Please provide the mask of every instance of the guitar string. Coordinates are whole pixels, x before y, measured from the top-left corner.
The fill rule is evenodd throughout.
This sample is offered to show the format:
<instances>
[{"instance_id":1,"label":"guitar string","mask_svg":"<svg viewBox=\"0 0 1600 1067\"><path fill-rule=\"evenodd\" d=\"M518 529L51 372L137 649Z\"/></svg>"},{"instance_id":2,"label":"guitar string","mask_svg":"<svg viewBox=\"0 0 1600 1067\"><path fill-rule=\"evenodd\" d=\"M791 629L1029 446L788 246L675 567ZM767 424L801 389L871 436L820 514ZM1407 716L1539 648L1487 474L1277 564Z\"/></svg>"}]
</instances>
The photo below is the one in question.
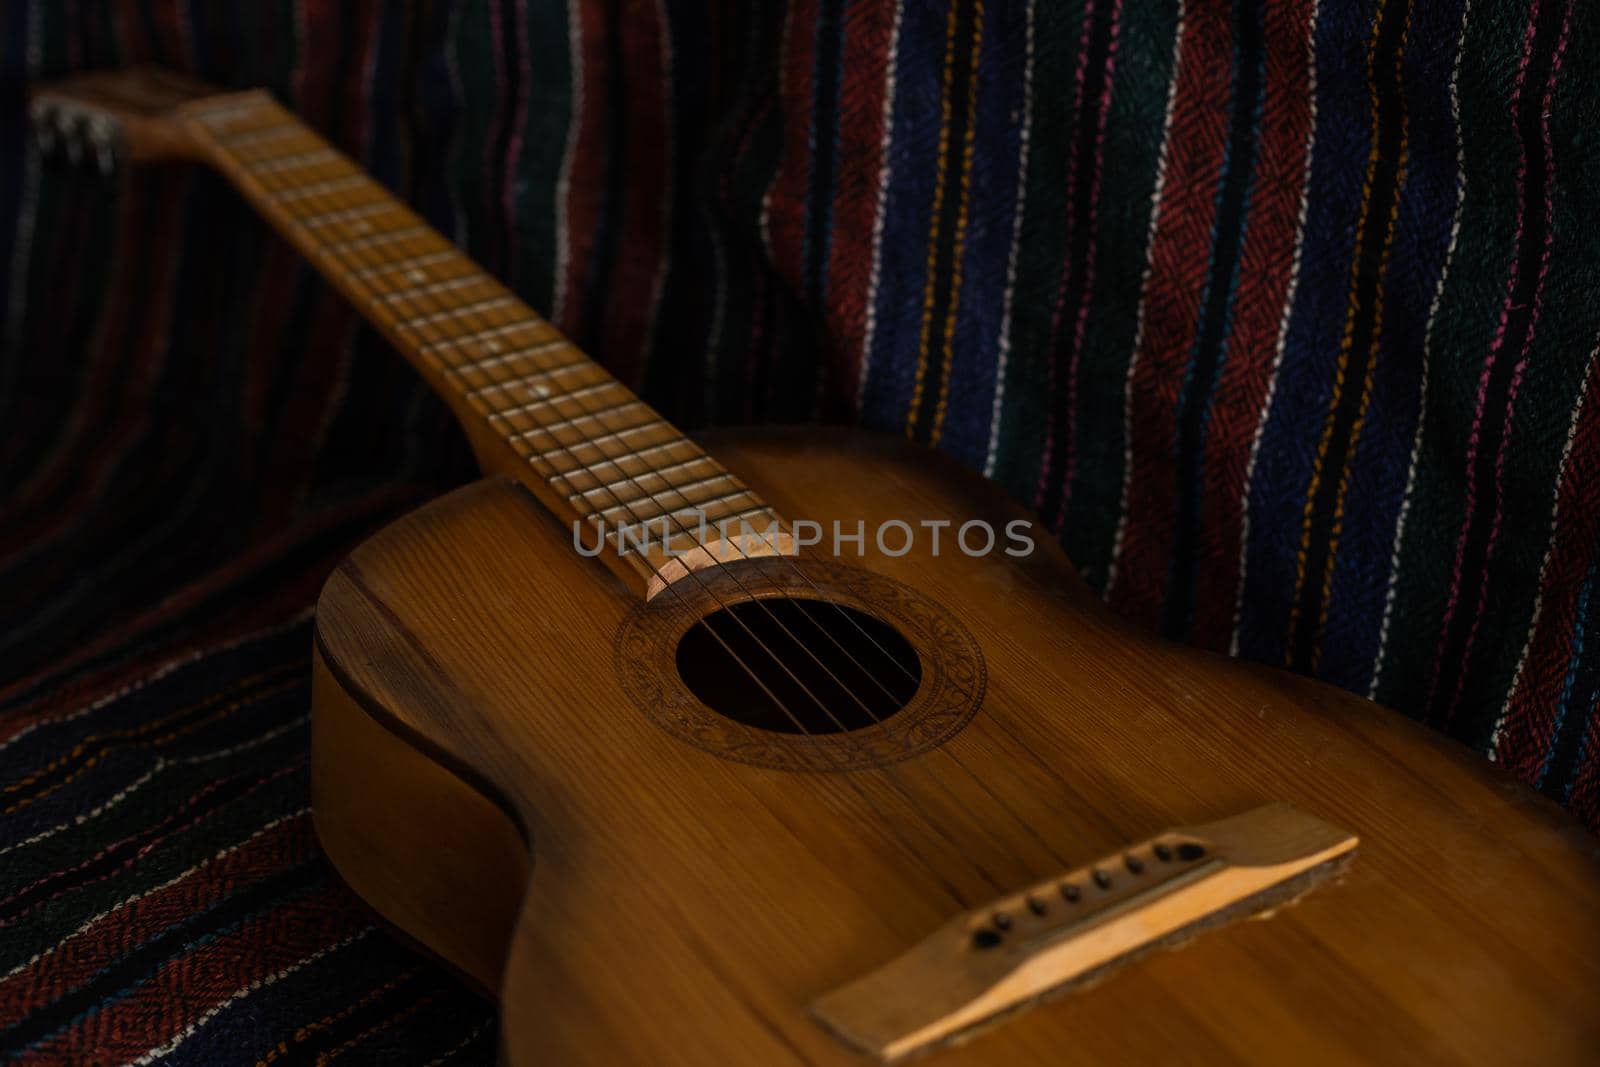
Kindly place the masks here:
<instances>
[{"instance_id":1,"label":"guitar string","mask_svg":"<svg viewBox=\"0 0 1600 1067\"><path fill-rule=\"evenodd\" d=\"M826 747L806 727L803 721L774 694L756 671L735 652L715 629L702 619L698 619L698 624L702 625L717 641L729 655L791 721L813 745L824 759L829 761ZM964 907L968 906L963 894L953 887L934 866L932 862L918 853L913 845L899 833L894 820L890 820L869 794L865 792L854 778L846 778L874 811L878 818L900 841L903 848L926 867L932 875L944 885L946 890ZM843 724L826 704L816 697L793 673L785 662L735 615L734 619L768 658L789 676L792 681L839 727L842 732L846 732ZM943 827L931 820L923 820L938 836L943 838L953 852L966 858L969 864L983 881L997 894L1003 894L1005 889L987 870L966 854L961 845L950 837ZM618 458L626 459L631 457L632 453L626 453L619 457L610 455L600 446L590 444L603 456L605 465L614 467L623 473L625 479L641 492L641 496L631 503L648 500L659 505L658 494L645 491L643 486L617 462ZM917 811L918 807L915 798L911 796L886 768L880 768L884 773L884 779L899 792L911 810ZM630 502L623 501L607 486L602 486L616 503L634 519L639 522L639 516L633 509ZM570 447L549 431L542 431L557 444L557 448L551 451L563 453L578 462ZM689 574L695 578L697 583L719 606L726 610L729 605L702 583L695 571L690 570ZM282 189L282 185L270 185L256 173L251 173L252 179L270 194L274 193ZM380 260L375 262L369 262L362 260L353 264L355 268L362 270L381 267L387 262L401 262ZM268 162L272 157L264 157L260 159L248 159L232 153L239 163L247 169L254 163ZM798 647L805 651L809 652L793 633L783 626L782 622L774 617L774 621ZM675 600L687 615L692 610L685 601L681 589L675 587ZM325 258L332 258L340 260L340 264L348 268L352 266L347 258L335 253L328 253L324 247L323 253ZM325 199L318 195L301 198L306 205L326 204ZM753 597L747 588L734 577L734 581L748 598L760 604L760 598ZM507 382L514 383L514 379L499 379L485 371L485 376L498 385ZM441 365L446 371L454 373L457 377L465 378L459 367L444 366L441 360ZM688 531L670 512L662 518L671 518L681 532L688 534ZM476 319L477 315L461 315L463 323L469 323ZM613 433L617 430L611 427L602 420L597 418L598 424ZM220 138L213 138L221 149L228 150L227 144ZM586 413L583 417L596 416L596 412L588 411L580 402L579 408ZM423 343L432 343L436 340L453 340L450 338L437 339L431 338L421 338ZM669 479L658 475L670 490L675 491ZM571 482L558 471L557 476L571 487ZM850 692L835 676L834 680L842 690ZM481 274L481 269L468 260L468 264ZM574 446L580 447L589 442L573 442ZM867 714L879 722L868 707ZM484 277L493 284L493 279L484 272ZM726 569L726 564L717 561L716 565ZM500 324L485 324L492 328L499 328ZM579 469L587 470L589 467L579 463ZM456 309L444 308L436 308L441 311L451 311ZM684 500L689 500L684 494L678 493ZM593 518L596 512L591 512L588 518ZM735 723L747 730L744 724ZM341 208L346 205L332 205ZM296 219L294 223L298 224L301 220ZM770 609L763 607L771 615ZM668 583L674 587L677 583ZM436 309L431 306L429 310Z\"/></svg>"},{"instance_id":2,"label":"guitar string","mask_svg":"<svg viewBox=\"0 0 1600 1067\"><path fill-rule=\"evenodd\" d=\"M735 573L731 572L735 583L746 596L756 601L765 613L790 641L824 671L839 690L849 696L874 724L881 724L882 720L854 689L844 684L835 671L819 658L814 651L774 614L761 598L750 597L750 592L737 577ZM1067 862L1043 837L1034 826L1013 809L997 795L985 780L968 766L957 753L942 745L940 749L960 767L997 806L1007 813L1025 833L1033 838L1035 842L1061 866L1068 866ZM828 604L859 633L866 639L910 681L915 681L916 677L896 658L888 653L877 640L869 633L834 600L822 591L805 571L797 565L793 559L780 552L779 556L817 595L820 602ZM841 732L847 732L843 723L828 705L817 697L794 673L792 669L739 620L741 626L767 655L824 713ZM891 699L895 699L893 694L876 675L867 669L838 637L823 626L813 614L802 612L811 628L828 640L849 660L856 669ZM615 467L624 474L625 479L641 492L641 496L632 503L647 501L660 507L659 493L647 492L642 485L599 446L593 446L606 460L608 465ZM571 400L582 414L564 421L578 421L592 417L598 425L613 433L618 431L603 420L604 415L614 412L616 408L591 409L577 400ZM502 414L501 419L510 427L526 433L542 433L556 443L559 451L571 456L577 462L571 451L553 432L536 427L524 429L515 425ZM960 798L956 796L950 783L928 769L928 775L937 787L946 794L959 810L964 806ZM685 501L691 509L695 506L686 493L681 492L668 476L656 475L665 485L665 492L675 494ZM515 384L516 378L503 378L485 371L484 375L494 386ZM623 503L607 485L601 487L637 521L638 516L629 503ZM677 519L675 511L668 511L661 518L671 520L681 533L690 534L681 521ZM459 378L466 379L459 367L447 366L446 370L452 372ZM478 318L477 314L464 314L459 316L464 324ZM1010 855L1010 859L1023 865L1026 870L1029 866L1020 856ZM959 846L946 835L941 828L939 832L951 846L959 850ZM984 871L984 878L998 889L1000 885ZM958 683L952 686L970 697L971 693ZM748 524L741 519L741 542ZM721 560L713 560L716 566L726 569L726 564ZM750 558L741 546L739 550L741 558ZM444 313L459 312L459 309L443 308ZM792 714L787 708L783 708L784 713L792 718ZM414 327L409 327L410 333L420 332ZM497 329L501 324L485 324ZM419 299L413 297L412 303L420 303ZM600 514L612 509L600 509ZM908 803L912 799L907 795ZM362 263L364 269L368 264Z\"/></svg>"}]
</instances>

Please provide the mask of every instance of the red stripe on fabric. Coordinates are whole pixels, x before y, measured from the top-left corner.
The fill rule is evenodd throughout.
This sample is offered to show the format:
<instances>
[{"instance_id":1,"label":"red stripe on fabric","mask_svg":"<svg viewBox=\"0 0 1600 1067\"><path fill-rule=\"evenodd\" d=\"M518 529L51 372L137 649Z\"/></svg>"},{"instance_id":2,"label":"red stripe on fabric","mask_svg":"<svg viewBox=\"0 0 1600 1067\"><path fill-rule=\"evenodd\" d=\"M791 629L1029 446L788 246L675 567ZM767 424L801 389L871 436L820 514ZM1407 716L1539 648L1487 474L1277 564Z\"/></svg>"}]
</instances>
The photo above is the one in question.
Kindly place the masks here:
<instances>
[{"instance_id":1,"label":"red stripe on fabric","mask_svg":"<svg viewBox=\"0 0 1600 1067\"><path fill-rule=\"evenodd\" d=\"M214 904L268 875L309 860L318 852L308 812L288 819L224 855L205 861L171 884L116 906L82 930L74 933L21 970L0 980L0 1028L11 1026L24 1017L51 1004L172 925L210 909Z\"/></svg>"},{"instance_id":2,"label":"red stripe on fabric","mask_svg":"<svg viewBox=\"0 0 1600 1067\"><path fill-rule=\"evenodd\" d=\"M1252 194L1231 317L1231 331L1207 423L1201 497L1206 503L1199 516L1192 641L1222 651L1229 645L1239 577L1243 498L1253 439L1271 383L1284 308L1294 271L1299 229L1299 208L1307 178L1306 165L1313 130L1310 44L1312 6L1269 4L1264 10L1265 100L1274 101L1273 121L1261 123Z\"/></svg>"},{"instance_id":3,"label":"red stripe on fabric","mask_svg":"<svg viewBox=\"0 0 1600 1067\"><path fill-rule=\"evenodd\" d=\"M804 293L804 244L810 171L816 157L810 145L813 134L812 111L816 72L817 0L797 0L788 8L785 34L779 62L779 101L783 139L781 153L764 202L770 266L788 280L794 292Z\"/></svg>"},{"instance_id":4,"label":"red stripe on fabric","mask_svg":"<svg viewBox=\"0 0 1600 1067\"><path fill-rule=\"evenodd\" d=\"M605 5L569 0L567 17L577 19L577 54L570 59L581 66L582 77L575 79L579 94L571 101L575 113L569 118L570 160L566 190L565 216L568 238L568 256L562 290L567 294L561 320L555 324L570 337L593 348L600 339L583 337L584 309L594 264L595 238L600 229L608 152L607 135L610 109L608 39L610 30Z\"/></svg>"},{"instance_id":5,"label":"red stripe on fabric","mask_svg":"<svg viewBox=\"0 0 1600 1067\"><path fill-rule=\"evenodd\" d=\"M1577 770L1576 782L1567 802L1569 809L1592 831L1600 833L1600 699L1586 712L1589 716L1587 730L1582 747L1583 761ZM1568 714L1576 714L1580 709L1574 709Z\"/></svg>"},{"instance_id":6,"label":"red stripe on fabric","mask_svg":"<svg viewBox=\"0 0 1600 1067\"><path fill-rule=\"evenodd\" d=\"M657 5L640 5L616 26L626 75L627 143L623 153L627 168L616 242L617 251L608 292L608 306L601 355L609 369L625 383L638 384L649 347L663 249L667 242L665 201L673 186L669 155L671 111L670 84L663 66L664 28Z\"/></svg>"},{"instance_id":7,"label":"red stripe on fabric","mask_svg":"<svg viewBox=\"0 0 1600 1067\"><path fill-rule=\"evenodd\" d=\"M873 237L877 214L877 193L885 161L884 104L888 86L895 13L893 4L845 5L843 33L844 49L838 116L839 143L835 164L837 174L832 213L834 222L830 236L828 301L824 314L835 350L850 362L837 374L846 398L853 404L862 365L867 357L864 346L873 253Z\"/></svg>"},{"instance_id":8,"label":"red stripe on fabric","mask_svg":"<svg viewBox=\"0 0 1600 1067\"><path fill-rule=\"evenodd\" d=\"M1128 505L1124 520L1124 539L1109 599L1119 612L1153 627L1158 623L1175 521L1174 414L1187 360L1195 340L1228 125L1233 33L1226 5L1198 5L1184 21L1163 184L1142 307L1143 330L1129 384L1129 436Z\"/></svg>"},{"instance_id":9,"label":"red stripe on fabric","mask_svg":"<svg viewBox=\"0 0 1600 1067\"><path fill-rule=\"evenodd\" d=\"M331 885L276 906L191 952L171 960L146 982L27 1052L16 1064L41 1065L68 1061L77 1050L92 1049L107 1062L126 1062L193 1026L208 1011L227 1000L230 996L334 945L371 921L368 911L344 885Z\"/></svg>"},{"instance_id":10,"label":"red stripe on fabric","mask_svg":"<svg viewBox=\"0 0 1600 1067\"><path fill-rule=\"evenodd\" d=\"M1530 638L1523 666L1506 707L1506 719L1495 758L1523 780L1534 779L1552 740L1557 710L1570 660L1578 614L1578 594L1600 536L1600 496L1594 489L1600 482L1600 357L1590 361L1566 463L1559 480L1555 520L1539 592L1539 616Z\"/></svg>"}]
</instances>

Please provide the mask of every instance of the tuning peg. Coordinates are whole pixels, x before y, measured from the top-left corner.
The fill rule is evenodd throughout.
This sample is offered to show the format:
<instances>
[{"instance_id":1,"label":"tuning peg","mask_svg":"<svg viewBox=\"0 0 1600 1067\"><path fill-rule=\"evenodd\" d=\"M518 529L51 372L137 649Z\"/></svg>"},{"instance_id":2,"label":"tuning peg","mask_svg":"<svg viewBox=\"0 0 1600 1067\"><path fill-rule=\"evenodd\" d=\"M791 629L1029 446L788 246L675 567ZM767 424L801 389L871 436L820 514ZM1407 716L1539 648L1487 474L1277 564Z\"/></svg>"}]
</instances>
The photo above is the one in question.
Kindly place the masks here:
<instances>
[{"instance_id":1,"label":"tuning peg","mask_svg":"<svg viewBox=\"0 0 1600 1067\"><path fill-rule=\"evenodd\" d=\"M69 158L73 164L79 164L93 149L93 122L87 115L68 116L66 121L67 131L67 145Z\"/></svg>"},{"instance_id":2,"label":"tuning peg","mask_svg":"<svg viewBox=\"0 0 1600 1067\"><path fill-rule=\"evenodd\" d=\"M35 100L30 103L29 112L31 131L36 148L41 155L51 155L59 143L56 127L56 110L47 101Z\"/></svg>"},{"instance_id":3,"label":"tuning peg","mask_svg":"<svg viewBox=\"0 0 1600 1067\"><path fill-rule=\"evenodd\" d=\"M102 176L109 176L115 170L118 160L119 146L116 128L110 119L98 117L87 121L86 126L89 142L94 151L97 166Z\"/></svg>"}]
</instances>

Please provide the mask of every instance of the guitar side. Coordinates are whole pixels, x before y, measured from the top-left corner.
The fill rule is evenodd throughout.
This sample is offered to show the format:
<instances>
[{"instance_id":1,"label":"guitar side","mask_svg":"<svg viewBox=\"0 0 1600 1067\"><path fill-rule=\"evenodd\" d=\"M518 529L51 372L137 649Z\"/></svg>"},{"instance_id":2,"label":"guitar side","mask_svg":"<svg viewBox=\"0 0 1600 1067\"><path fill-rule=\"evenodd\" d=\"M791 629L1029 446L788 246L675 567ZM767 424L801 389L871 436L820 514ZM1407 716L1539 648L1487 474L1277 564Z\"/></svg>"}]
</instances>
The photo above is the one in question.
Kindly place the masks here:
<instances>
[{"instance_id":1,"label":"guitar side","mask_svg":"<svg viewBox=\"0 0 1600 1067\"><path fill-rule=\"evenodd\" d=\"M1594 839L1559 810L1462 748L1363 700L1291 676L1160 643L1107 616L1045 537L1031 558L873 554L860 565L916 589L956 613L983 652L988 684L979 712L945 743L859 777L885 810L912 827L933 875L912 860L838 774L801 772L730 759L664 730L618 680L614 640L639 601L571 546L571 533L510 484L492 479L443 498L380 533L331 578L319 606L312 779L318 832L340 872L387 918L500 997L508 1063L864 1063L807 1013L808 1004L902 952L957 911L946 890L984 900L981 875L1019 886L1054 869L1051 852L1087 861L1166 827L1225 817L1267 801L1286 800L1359 833L1363 850L1345 878L1261 923L1237 924L1126 968L1087 993L1069 992L929 1057L936 1064L1103 1062L1107 1060L1582 1062L1600 1041L1600 860ZM713 437L710 451L789 516L829 520L1027 518L992 486L900 440L806 429ZM953 758L974 771L990 794L953 772Z\"/></svg>"}]
</instances>

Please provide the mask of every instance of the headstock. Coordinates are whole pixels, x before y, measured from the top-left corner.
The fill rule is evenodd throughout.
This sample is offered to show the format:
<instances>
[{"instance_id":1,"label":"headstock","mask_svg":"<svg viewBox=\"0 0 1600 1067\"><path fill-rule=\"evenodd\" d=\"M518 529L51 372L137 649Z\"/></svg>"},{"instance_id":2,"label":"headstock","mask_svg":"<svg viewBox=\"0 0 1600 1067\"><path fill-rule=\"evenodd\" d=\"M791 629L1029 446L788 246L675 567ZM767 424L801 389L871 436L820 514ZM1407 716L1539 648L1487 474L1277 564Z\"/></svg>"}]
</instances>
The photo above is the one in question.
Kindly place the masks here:
<instances>
[{"instance_id":1,"label":"headstock","mask_svg":"<svg viewBox=\"0 0 1600 1067\"><path fill-rule=\"evenodd\" d=\"M158 68L143 67L81 74L33 87L29 110L35 139L42 153L64 152L74 163L83 160L94 164L108 174L120 164L197 158L201 150L185 125L185 110L228 95L204 84Z\"/></svg>"}]
</instances>

